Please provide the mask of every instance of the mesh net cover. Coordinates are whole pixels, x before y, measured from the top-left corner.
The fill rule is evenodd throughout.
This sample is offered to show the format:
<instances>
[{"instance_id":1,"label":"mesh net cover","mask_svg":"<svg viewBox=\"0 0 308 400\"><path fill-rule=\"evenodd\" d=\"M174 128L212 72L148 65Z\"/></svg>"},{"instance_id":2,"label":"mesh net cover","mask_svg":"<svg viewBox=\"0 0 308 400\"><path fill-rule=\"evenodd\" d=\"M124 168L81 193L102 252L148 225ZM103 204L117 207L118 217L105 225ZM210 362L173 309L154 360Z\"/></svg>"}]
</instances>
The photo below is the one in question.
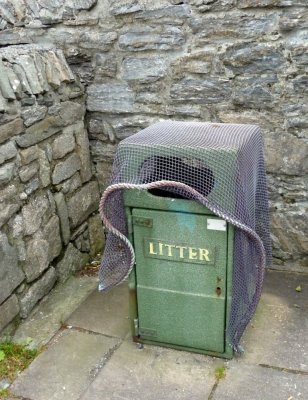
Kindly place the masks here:
<instances>
[{"instance_id":1,"label":"mesh net cover","mask_svg":"<svg viewBox=\"0 0 308 400\"><path fill-rule=\"evenodd\" d=\"M262 138L259 127L254 125L164 121L155 124L124 140L119 144L114 162L110 186L105 191L100 202L100 213L108 233L99 275L100 279L99 290L105 290L118 284L127 278L135 262L134 250L127 238L127 230L123 198L123 190L147 190L154 191L163 196L172 193L172 197L191 199L200 203L235 227L231 312L226 332L228 342L237 350L241 336L254 313L261 294L265 266L271 264L271 248L267 191Z\"/></svg>"}]
</instances>

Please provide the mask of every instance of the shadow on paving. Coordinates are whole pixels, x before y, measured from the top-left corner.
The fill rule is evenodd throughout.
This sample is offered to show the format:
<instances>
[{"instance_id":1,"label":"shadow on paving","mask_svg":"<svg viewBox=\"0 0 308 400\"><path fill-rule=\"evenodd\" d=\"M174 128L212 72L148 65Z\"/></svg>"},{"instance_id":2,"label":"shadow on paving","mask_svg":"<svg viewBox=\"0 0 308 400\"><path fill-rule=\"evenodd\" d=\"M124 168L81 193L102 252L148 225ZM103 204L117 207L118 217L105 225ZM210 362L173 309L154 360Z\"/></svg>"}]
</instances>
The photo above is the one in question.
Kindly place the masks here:
<instances>
[{"instance_id":1,"label":"shadow on paving","mask_svg":"<svg viewBox=\"0 0 308 400\"><path fill-rule=\"evenodd\" d=\"M225 400L303 400L308 398L308 343L307 339L308 325L308 275L273 271L267 271L263 295L256 314L245 333L242 343L245 348L245 354L228 361L202 355L146 345L142 349L131 341L129 330L127 286L124 284L106 293L93 292L71 315L66 321L64 329L58 332L48 346L16 380L10 389L13 394L32 400L183 400ZM226 377L217 382L215 376L215 369L222 366L226 367ZM295 291L300 284L302 292Z\"/></svg>"}]
</instances>

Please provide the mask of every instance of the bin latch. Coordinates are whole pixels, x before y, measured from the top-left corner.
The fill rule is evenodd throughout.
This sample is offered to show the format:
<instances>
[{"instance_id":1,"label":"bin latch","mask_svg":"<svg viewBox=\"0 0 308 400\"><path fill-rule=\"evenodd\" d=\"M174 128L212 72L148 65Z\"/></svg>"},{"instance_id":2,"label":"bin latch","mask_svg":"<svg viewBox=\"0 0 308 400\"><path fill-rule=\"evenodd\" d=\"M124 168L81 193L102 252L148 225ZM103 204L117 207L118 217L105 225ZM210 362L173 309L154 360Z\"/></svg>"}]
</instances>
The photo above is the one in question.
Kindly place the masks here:
<instances>
[{"instance_id":1,"label":"bin latch","mask_svg":"<svg viewBox=\"0 0 308 400\"><path fill-rule=\"evenodd\" d=\"M134 217L133 218L133 224L135 225L147 227L152 227L153 225L153 220L150 218Z\"/></svg>"}]
</instances>

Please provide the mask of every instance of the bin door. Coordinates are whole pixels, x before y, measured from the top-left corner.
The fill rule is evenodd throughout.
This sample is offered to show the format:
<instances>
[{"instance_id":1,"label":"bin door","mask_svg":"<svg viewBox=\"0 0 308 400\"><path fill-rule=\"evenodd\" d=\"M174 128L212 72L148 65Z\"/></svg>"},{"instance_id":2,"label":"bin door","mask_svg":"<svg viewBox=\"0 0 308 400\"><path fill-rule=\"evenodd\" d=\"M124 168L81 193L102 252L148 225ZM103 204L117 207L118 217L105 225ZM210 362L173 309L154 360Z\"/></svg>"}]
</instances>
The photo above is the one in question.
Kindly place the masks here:
<instances>
[{"instance_id":1,"label":"bin door","mask_svg":"<svg viewBox=\"0 0 308 400\"><path fill-rule=\"evenodd\" d=\"M134 243L136 255L136 274L139 332L140 336L144 339L174 345L217 352L225 352L226 285L227 245L228 226L224 221L214 216L189 213L139 209L132 209Z\"/></svg>"}]
</instances>

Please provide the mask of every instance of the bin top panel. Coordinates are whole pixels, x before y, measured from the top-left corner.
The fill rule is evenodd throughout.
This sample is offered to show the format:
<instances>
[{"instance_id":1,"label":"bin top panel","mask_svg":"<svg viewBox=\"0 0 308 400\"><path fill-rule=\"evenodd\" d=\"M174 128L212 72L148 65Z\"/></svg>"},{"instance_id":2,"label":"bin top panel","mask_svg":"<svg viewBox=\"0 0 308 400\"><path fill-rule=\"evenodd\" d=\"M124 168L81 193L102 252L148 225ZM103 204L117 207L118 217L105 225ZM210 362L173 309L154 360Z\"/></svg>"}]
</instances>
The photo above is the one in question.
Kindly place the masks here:
<instances>
[{"instance_id":1,"label":"bin top panel","mask_svg":"<svg viewBox=\"0 0 308 400\"><path fill-rule=\"evenodd\" d=\"M243 149L248 143L260 140L261 136L260 128L256 125L242 124L227 124L219 123L197 122L169 121L162 121L146 128L124 140L120 144L121 147L129 145L151 145L184 147L197 148L225 148L237 150Z\"/></svg>"}]
</instances>

